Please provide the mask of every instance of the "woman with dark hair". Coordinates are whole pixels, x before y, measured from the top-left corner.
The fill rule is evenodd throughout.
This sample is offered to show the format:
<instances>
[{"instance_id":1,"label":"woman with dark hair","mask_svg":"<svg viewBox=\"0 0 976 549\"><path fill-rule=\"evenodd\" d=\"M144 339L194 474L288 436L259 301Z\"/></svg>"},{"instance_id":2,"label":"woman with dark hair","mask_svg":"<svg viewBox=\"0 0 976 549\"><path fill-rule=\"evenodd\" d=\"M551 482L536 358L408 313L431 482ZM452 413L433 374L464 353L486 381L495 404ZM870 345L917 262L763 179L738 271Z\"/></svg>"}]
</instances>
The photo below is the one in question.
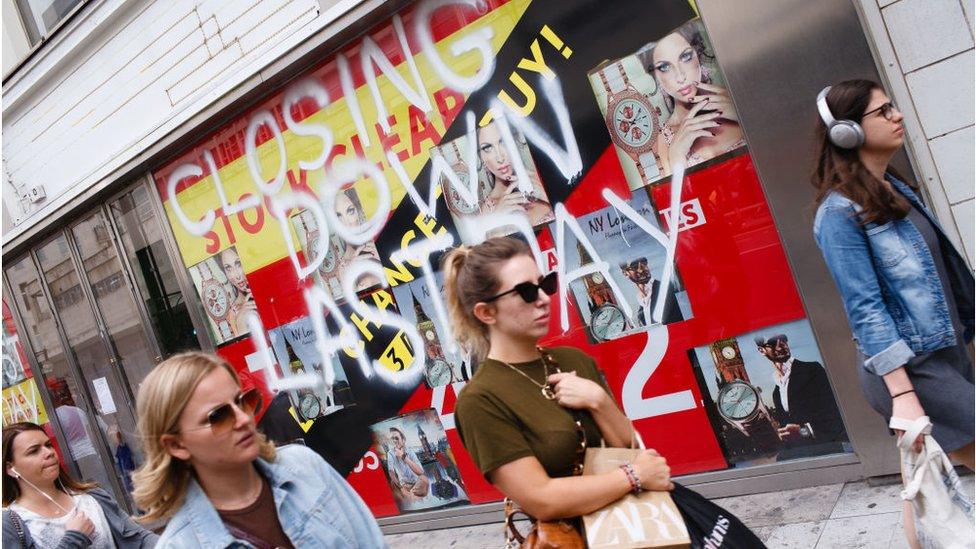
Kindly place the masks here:
<instances>
[{"instance_id":1,"label":"woman with dark hair","mask_svg":"<svg viewBox=\"0 0 976 549\"><path fill-rule=\"evenodd\" d=\"M927 415L932 423L932 436L952 458L974 469L974 372L965 344L972 342L974 321L974 276L917 194L918 188L897 173L888 163L904 142L903 116L878 84L867 80L849 80L825 89L817 99L821 117L817 124L818 158L812 181L817 191L818 209L812 229L840 293L863 361L858 370L863 391L871 405L887 419L893 417L912 421ZM910 539L914 538L909 512L905 525Z\"/></svg>"},{"instance_id":2,"label":"woman with dark hair","mask_svg":"<svg viewBox=\"0 0 976 549\"><path fill-rule=\"evenodd\" d=\"M634 490L671 490L670 471L665 459L652 450L641 451L638 457L614 472L596 475L574 476L582 462L579 453L581 439L597 446L602 438L610 446L629 447L635 436L629 421L618 406L591 356L569 346L541 350L537 343L549 330L550 296L558 289L554 272L542 277L528 246L520 240L498 236L475 246L458 248L445 255L445 296L458 341L483 362L458 398L455 414L457 428L464 445L478 467L491 483L533 517L546 521L577 517L602 508Z\"/></svg>"},{"instance_id":3,"label":"woman with dark hair","mask_svg":"<svg viewBox=\"0 0 976 549\"><path fill-rule=\"evenodd\" d=\"M93 547L100 549L153 547L158 538L155 534L137 525L122 511L109 493L93 484L76 481L62 468L52 442L44 429L34 423L20 422L3 427L2 447L4 464L2 490L3 506L3 548L19 548L51 547L61 549Z\"/></svg>"},{"instance_id":4,"label":"woman with dark hair","mask_svg":"<svg viewBox=\"0 0 976 549\"><path fill-rule=\"evenodd\" d=\"M745 144L737 113L727 89L711 82L709 69L703 60L715 58L707 51L700 20L694 18L657 42L649 44L637 52L637 56L664 94L665 100L672 113L664 123L657 137L656 152L662 163L664 175L671 174L673 164L682 162L689 167L740 147Z\"/></svg>"}]
</instances>

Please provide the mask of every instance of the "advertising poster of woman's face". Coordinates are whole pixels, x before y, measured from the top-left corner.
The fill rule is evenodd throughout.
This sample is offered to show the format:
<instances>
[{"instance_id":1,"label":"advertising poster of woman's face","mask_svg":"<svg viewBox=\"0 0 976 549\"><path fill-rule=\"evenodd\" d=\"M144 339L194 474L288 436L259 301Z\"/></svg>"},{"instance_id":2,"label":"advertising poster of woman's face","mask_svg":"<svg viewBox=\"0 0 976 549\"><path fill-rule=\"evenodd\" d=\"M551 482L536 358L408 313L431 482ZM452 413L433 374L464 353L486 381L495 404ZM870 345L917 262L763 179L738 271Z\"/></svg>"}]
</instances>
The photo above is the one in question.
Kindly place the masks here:
<instances>
[{"instance_id":1,"label":"advertising poster of woman's face","mask_svg":"<svg viewBox=\"0 0 976 549\"><path fill-rule=\"evenodd\" d=\"M380 257L374 242L368 242L362 245L352 245L344 241L332 231L328 242L319 242L322 235L314 216L309 211L303 211L291 217L292 224L297 234L300 249L311 256L310 250L321 247L320 253L325 253L325 257L314 274L317 283L327 288L331 295L336 298L342 298L341 282L343 273L353 261L362 258L380 261ZM366 222L367 218L357 192L353 186L337 193L334 204L336 217L345 227L356 229ZM356 285L357 292L369 289L380 285L381 281L374 276L362 276Z\"/></svg>"},{"instance_id":2,"label":"advertising poster of woman's face","mask_svg":"<svg viewBox=\"0 0 976 549\"><path fill-rule=\"evenodd\" d=\"M626 134L634 140L638 137L630 132L640 130L642 138L645 133L629 116L628 111L636 101L652 120L652 136L647 151L624 151L617 142L618 156L632 189L660 180L671 174L674 164L681 162L688 168L743 147L745 143L738 116L704 27L699 19L692 19L677 29L647 44L635 53L605 64L590 73L591 85L602 112L606 115L612 105L628 103L620 113L609 113L610 136ZM639 177L636 156L648 151L655 161L643 160L646 177ZM616 84L626 90L613 91L609 83L625 78L626 84ZM628 97L622 103L619 97Z\"/></svg>"},{"instance_id":3,"label":"advertising poster of woman's face","mask_svg":"<svg viewBox=\"0 0 976 549\"><path fill-rule=\"evenodd\" d=\"M663 175L669 175L674 163L681 162L690 167L746 145L736 110L721 74L703 24L699 19L693 19L662 38L643 47L636 54L645 70L654 78L656 88L651 95L661 95L670 114L663 122L656 139L656 150L663 166Z\"/></svg>"},{"instance_id":4,"label":"advertising poster of woman's face","mask_svg":"<svg viewBox=\"0 0 976 549\"><path fill-rule=\"evenodd\" d=\"M232 246L188 269L199 295L213 333L216 345L249 334L247 318L249 314L257 314L257 308L237 248Z\"/></svg>"},{"instance_id":5,"label":"advertising poster of woman's face","mask_svg":"<svg viewBox=\"0 0 976 549\"><path fill-rule=\"evenodd\" d=\"M497 122L490 122L476 131L476 159L463 158L468 148L467 135L437 147L433 154L441 154L454 168L456 174L463 184L468 184L468 162L473 161L477 164L478 181L475 187L478 203L473 205L468 204L461 193L454 189L446 177L441 182L449 210L455 219L480 214L523 213L533 227L554 220L553 210L527 143L522 135L513 129L515 149L524 166L531 187L531 191L520 190L520 183L513 159L514 153L506 146ZM510 234L511 230L502 229L491 232L488 236L499 236Z\"/></svg>"}]
</instances>

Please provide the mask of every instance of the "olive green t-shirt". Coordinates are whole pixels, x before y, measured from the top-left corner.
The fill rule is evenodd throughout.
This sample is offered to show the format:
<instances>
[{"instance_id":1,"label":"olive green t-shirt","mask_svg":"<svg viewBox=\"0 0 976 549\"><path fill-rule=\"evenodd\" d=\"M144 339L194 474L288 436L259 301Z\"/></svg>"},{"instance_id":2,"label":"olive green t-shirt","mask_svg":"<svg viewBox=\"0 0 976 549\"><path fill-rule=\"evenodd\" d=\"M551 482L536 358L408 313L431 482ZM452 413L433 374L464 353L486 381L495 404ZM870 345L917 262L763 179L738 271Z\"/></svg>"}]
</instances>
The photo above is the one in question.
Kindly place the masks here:
<instances>
[{"instance_id":1,"label":"olive green t-shirt","mask_svg":"<svg viewBox=\"0 0 976 549\"><path fill-rule=\"evenodd\" d=\"M579 438L576 430L572 411L544 398L539 387L503 363L488 358L459 395L455 410L456 427L467 451L485 476L502 465L523 457L535 456L550 477L570 476L576 463ZM567 347L556 347L548 350L562 372L574 371L580 376L597 383L612 396L593 359L578 349ZM601 439L600 430L590 414L582 411L583 424L589 446L599 446ZM540 358L532 362L512 364L537 382L544 383L544 367Z\"/></svg>"}]
</instances>

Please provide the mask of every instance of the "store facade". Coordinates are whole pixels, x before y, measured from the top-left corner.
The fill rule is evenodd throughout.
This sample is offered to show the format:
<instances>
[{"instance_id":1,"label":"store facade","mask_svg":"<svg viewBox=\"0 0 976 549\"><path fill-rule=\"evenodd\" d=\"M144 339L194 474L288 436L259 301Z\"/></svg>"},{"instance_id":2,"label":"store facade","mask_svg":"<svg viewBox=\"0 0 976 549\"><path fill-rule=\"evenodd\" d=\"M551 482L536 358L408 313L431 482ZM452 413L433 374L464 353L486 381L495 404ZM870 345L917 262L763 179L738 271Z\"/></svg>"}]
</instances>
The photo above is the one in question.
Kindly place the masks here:
<instances>
[{"instance_id":1,"label":"store facade","mask_svg":"<svg viewBox=\"0 0 976 549\"><path fill-rule=\"evenodd\" d=\"M4 397L35 403L32 418L49 418L63 457L76 474L111 487L127 501L131 470L141 462L133 406L139 383L155 364L179 350L201 348L219 353L266 396L260 426L278 442L299 441L319 452L347 478L390 532L497 520L500 498L467 456L453 425L453 404L473 372L472 359L454 344L440 292L439 253L451 245L511 233L531 243L544 270L557 270L565 284L554 302L548 345L577 345L597 359L615 396L648 445L667 456L673 472L710 495L729 495L836 482L897 471L888 430L861 399L843 310L810 236L810 137L815 112L812 99L823 84L846 77L878 77L855 10L848 1L756 3L745 11L717 1L617 2L612 10L591 2L497 1L477 3L418 2L347 33L360 35L326 54L280 69L285 84L222 109L219 125L186 125L167 138L140 173L111 183L87 205L4 248ZM421 498L405 492L388 457L397 430L421 463L433 489ZM776 383L786 363L813 371L805 387ZM276 392L276 382L303 374L322 383ZM705 133L694 134L695 116L717 122Z\"/></svg>"}]
</instances>

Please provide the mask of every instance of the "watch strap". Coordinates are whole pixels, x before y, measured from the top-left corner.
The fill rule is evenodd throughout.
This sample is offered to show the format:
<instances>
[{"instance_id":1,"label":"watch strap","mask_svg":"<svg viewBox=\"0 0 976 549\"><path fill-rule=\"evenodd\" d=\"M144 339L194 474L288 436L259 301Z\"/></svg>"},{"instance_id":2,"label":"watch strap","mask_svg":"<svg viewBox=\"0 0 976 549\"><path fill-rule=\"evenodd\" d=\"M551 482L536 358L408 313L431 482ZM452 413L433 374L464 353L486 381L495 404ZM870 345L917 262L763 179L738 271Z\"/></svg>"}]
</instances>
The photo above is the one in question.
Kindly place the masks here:
<instances>
[{"instance_id":1,"label":"watch strap","mask_svg":"<svg viewBox=\"0 0 976 549\"><path fill-rule=\"evenodd\" d=\"M636 159L636 163L641 179L646 183L650 182L650 178L655 178L660 174L660 170L658 166L657 159L653 152L649 151L639 155Z\"/></svg>"},{"instance_id":2,"label":"watch strap","mask_svg":"<svg viewBox=\"0 0 976 549\"><path fill-rule=\"evenodd\" d=\"M605 68L602 72L605 73L605 84L608 88L610 93L618 93L624 91L629 85L629 80L623 67L622 63L619 61Z\"/></svg>"},{"instance_id":3,"label":"watch strap","mask_svg":"<svg viewBox=\"0 0 976 549\"><path fill-rule=\"evenodd\" d=\"M228 320L224 319L225 320L216 321L217 327L220 334L225 341L233 337L233 331L231 326Z\"/></svg>"}]
</instances>

